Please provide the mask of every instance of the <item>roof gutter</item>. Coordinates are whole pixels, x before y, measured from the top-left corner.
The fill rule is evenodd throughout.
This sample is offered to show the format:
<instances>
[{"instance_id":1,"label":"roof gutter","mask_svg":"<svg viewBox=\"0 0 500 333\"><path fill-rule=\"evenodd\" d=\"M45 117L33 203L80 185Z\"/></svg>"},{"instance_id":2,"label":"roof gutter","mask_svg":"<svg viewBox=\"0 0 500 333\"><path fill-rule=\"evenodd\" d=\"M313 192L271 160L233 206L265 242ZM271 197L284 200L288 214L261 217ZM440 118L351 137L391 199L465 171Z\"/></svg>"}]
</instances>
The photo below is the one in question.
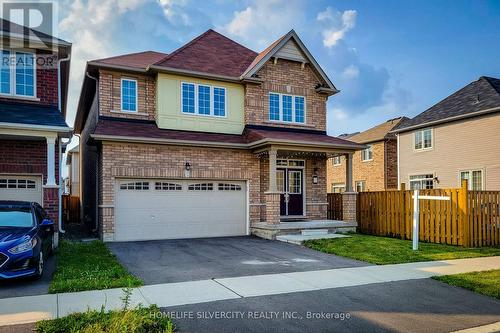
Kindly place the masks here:
<instances>
[{"instance_id":1,"label":"roof gutter","mask_svg":"<svg viewBox=\"0 0 500 333\"><path fill-rule=\"evenodd\" d=\"M31 130L38 131L52 131L64 133L68 133L69 134L72 130L72 128L68 127L51 126L45 125L38 125L24 124L14 123L0 122L0 128L19 129Z\"/></svg>"},{"instance_id":2,"label":"roof gutter","mask_svg":"<svg viewBox=\"0 0 500 333\"><path fill-rule=\"evenodd\" d=\"M432 121L415 125L394 130L390 131L389 133L400 133L410 131L416 129L451 122L464 119L475 117L488 114L493 113L500 111L500 107L491 108L471 113L450 117L434 121Z\"/></svg>"},{"instance_id":3,"label":"roof gutter","mask_svg":"<svg viewBox=\"0 0 500 333\"><path fill-rule=\"evenodd\" d=\"M135 67L126 66L116 65L101 63L93 61L90 61L86 64L97 67L104 68L112 69L129 71L141 73L146 73L147 69Z\"/></svg>"}]
</instances>

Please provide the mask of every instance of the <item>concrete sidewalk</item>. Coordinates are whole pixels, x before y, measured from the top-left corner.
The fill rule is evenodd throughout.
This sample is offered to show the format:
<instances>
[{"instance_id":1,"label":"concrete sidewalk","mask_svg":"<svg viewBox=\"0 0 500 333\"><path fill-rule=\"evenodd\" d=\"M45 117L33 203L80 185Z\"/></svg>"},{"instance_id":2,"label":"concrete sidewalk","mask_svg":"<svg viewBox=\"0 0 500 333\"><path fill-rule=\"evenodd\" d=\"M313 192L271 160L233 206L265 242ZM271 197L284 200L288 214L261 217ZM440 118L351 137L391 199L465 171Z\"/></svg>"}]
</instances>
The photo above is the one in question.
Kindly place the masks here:
<instances>
[{"instance_id":1,"label":"concrete sidewalk","mask_svg":"<svg viewBox=\"0 0 500 333\"><path fill-rule=\"evenodd\" d=\"M150 285L133 289L131 300L132 306L140 304L145 305L153 304L164 307L200 303L248 297L271 295L327 289L387 282L429 278L436 275L444 275L496 269L500 269L500 256L478 258L425 262L391 265L348 268L239 277ZM103 306L107 309L119 309L122 305L123 290L119 288L104 290L9 298L0 299L0 326L33 322L44 319L61 317L73 312L84 311L89 308L94 309L99 309Z\"/></svg>"}]
</instances>

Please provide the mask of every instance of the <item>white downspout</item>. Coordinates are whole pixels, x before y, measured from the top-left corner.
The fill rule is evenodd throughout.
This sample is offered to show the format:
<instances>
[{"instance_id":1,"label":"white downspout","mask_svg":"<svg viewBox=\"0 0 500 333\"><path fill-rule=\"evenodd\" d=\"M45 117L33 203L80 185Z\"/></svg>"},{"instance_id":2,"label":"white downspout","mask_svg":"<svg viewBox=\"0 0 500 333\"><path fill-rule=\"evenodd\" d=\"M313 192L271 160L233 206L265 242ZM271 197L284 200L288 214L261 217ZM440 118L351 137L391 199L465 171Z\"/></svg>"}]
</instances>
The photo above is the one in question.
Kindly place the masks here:
<instances>
[{"instance_id":1,"label":"white downspout","mask_svg":"<svg viewBox=\"0 0 500 333\"><path fill-rule=\"evenodd\" d=\"M60 138L59 141L58 149L59 155L58 157L59 161L59 179L58 202L58 231L64 234L65 232L62 227L62 190L63 182L61 181L62 177L61 178L62 172L62 155L61 157L62 149L62 141ZM62 112L62 107L61 86L61 69L60 71L61 62L68 61L72 58L70 54L65 58L57 60L58 82L58 108L59 112Z\"/></svg>"}]
</instances>

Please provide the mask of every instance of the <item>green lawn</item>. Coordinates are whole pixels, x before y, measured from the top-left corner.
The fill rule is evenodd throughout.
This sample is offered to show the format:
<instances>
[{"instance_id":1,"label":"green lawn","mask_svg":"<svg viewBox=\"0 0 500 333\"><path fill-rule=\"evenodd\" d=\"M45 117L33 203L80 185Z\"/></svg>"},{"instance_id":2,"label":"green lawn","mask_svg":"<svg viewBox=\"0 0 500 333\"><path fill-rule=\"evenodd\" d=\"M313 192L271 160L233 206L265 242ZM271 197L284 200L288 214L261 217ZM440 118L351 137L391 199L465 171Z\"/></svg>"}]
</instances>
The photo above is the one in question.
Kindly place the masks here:
<instances>
[{"instance_id":1,"label":"green lawn","mask_svg":"<svg viewBox=\"0 0 500 333\"><path fill-rule=\"evenodd\" d=\"M500 255L500 247L465 248L456 246L419 242L419 251L412 251L412 241L393 238L356 234L349 234L351 238L342 238L315 240L306 241L304 245L310 248L323 252L351 258L381 265L425 261L468 258Z\"/></svg>"},{"instance_id":2,"label":"green lawn","mask_svg":"<svg viewBox=\"0 0 500 333\"><path fill-rule=\"evenodd\" d=\"M104 243L100 241L87 242L73 242L62 240L57 250L57 268L49 289L49 293L71 292L88 290L105 289L121 287L133 287L143 285L142 281L132 275L118 262L116 258L109 250Z\"/></svg>"},{"instance_id":3,"label":"green lawn","mask_svg":"<svg viewBox=\"0 0 500 333\"><path fill-rule=\"evenodd\" d=\"M435 276L434 279L447 283L447 284L464 288L471 290L475 292L500 299L500 270L491 270L489 271L477 272L440 276Z\"/></svg>"}]
</instances>

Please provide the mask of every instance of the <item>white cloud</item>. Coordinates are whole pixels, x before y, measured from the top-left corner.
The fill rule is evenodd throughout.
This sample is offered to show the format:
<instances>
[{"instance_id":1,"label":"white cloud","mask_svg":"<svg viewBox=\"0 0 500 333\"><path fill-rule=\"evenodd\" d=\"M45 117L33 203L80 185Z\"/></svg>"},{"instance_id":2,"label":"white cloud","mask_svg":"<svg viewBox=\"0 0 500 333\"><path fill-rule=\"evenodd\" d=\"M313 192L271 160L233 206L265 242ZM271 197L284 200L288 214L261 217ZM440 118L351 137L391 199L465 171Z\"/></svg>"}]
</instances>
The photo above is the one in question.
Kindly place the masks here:
<instances>
[{"instance_id":1,"label":"white cloud","mask_svg":"<svg viewBox=\"0 0 500 333\"><path fill-rule=\"evenodd\" d=\"M331 110L333 117L333 119L338 120L344 120L348 118L349 116L348 112L340 108L335 108Z\"/></svg>"},{"instance_id":2,"label":"white cloud","mask_svg":"<svg viewBox=\"0 0 500 333\"><path fill-rule=\"evenodd\" d=\"M354 28L356 24L357 12L356 10L347 10L343 12L337 11L331 8L332 7L327 7L325 11L320 12L317 16L317 20L326 26L322 32L323 38L323 42L324 46L329 47L335 46L338 42L344 38L347 32Z\"/></svg>"},{"instance_id":3,"label":"white cloud","mask_svg":"<svg viewBox=\"0 0 500 333\"><path fill-rule=\"evenodd\" d=\"M225 33L241 42L246 46L253 48L257 51L261 51L279 37L295 27L303 26L305 19L305 12L302 7L304 3L294 0L255 0L247 7L239 11L234 12L231 21L217 28L223 33Z\"/></svg>"},{"instance_id":4,"label":"white cloud","mask_svg":"<svg viewBox=\"0 0 500 333\"><path fill-rule=\"evenodd\" d=\"M360 72L358 67L354 65L350 65L344 69L342 73L343 78L348 79L355 79L359 77Z\"/></svg>"}]
</instances>

